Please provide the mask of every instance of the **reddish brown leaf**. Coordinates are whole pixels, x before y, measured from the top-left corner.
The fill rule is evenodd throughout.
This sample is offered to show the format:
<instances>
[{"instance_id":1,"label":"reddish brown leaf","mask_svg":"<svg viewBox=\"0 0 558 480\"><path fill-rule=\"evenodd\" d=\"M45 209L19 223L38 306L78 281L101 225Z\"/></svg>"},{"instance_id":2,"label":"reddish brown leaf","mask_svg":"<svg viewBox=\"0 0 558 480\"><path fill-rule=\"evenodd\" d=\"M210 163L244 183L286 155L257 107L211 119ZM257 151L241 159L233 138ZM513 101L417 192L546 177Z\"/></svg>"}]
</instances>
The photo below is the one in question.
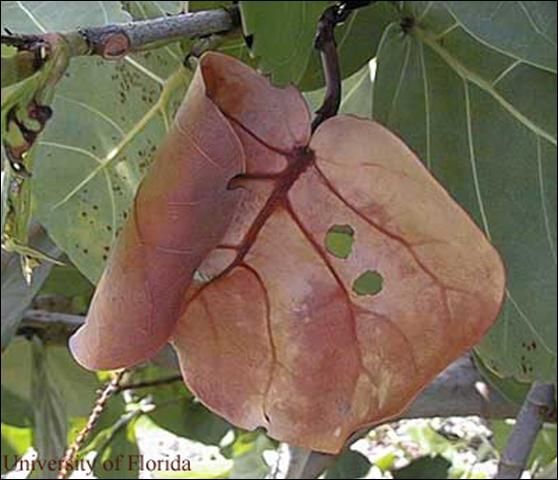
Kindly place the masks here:
<instances>
[{"instance_id":1,"label":"reddish brown leaf","mask_svg":"<svg viewBox=\"0 0 558 480\"><path fill-rule=\"evenodd\" d=\"M502 301L505 277L500 258L478 228L400 140L377 123L341 115L325 121L309 141L309 115L301 95L293 89L277 89L242 63L219 54L204 55L193 86L178 118L188 120L188 131L195 132L197 148L186 138L184 152L162 154L142 188L135 206L137 220L129 221L94 300L87 327L74 342L79 360L90 367L114 368L146 358L171 335L188 385L207 406L240 427L251 429L262 425L277 439L324 452L337 453L353 431L397 415L438 372L477 342L494 321ZM192 209L179 211L180 222L170 222L168 201L199 199L203 194L204 201ZM195 268L213 280L189 287L182 308L177 307ZM176 250L194 249L196 254L170 254L156 250L162 246ZM227 165L222 172L213 164ZM176 261L184 257L186 266Z\"/></svg>"}]
</instances>

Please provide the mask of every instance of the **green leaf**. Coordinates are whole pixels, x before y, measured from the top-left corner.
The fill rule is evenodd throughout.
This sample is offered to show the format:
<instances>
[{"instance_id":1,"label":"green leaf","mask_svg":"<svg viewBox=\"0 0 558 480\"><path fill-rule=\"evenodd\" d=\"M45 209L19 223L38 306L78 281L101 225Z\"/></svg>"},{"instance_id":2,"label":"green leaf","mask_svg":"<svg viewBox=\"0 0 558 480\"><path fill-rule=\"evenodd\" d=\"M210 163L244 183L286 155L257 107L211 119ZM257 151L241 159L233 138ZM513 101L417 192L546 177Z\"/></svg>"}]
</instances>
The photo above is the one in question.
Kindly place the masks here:
<instances>
[{"instance_id":1,"label":"green leaf","mask_svg":"<svg viewBox=\"0 0 558 480\"><path fill-rule=\"evenodd\" d=\"M441 456L435 456L433 457L423 457L413 461L408 465L402 468L392 471L393 478L398 479L443 479L448 478L448 473L451 463Z\"/></svg>"},{"instance_id":2,"label":"green leaf","mask_svg":"<svg viewBox=\"0 0 558 480\"><path fill-rule=\"evenodd\" d=\"M503 378L495 374L487 367L485 365L481 357L474 352L474 358L475 364L484 379L498 392L509 401L521 405L523 402L530 388L530 384L520 382L512 377L508 378Z\"/></svg>"},{"instance_id":3,"label":"green leaf","mask_svg":"<svg viewBox=\"0 0 558 480\"><path fill-rule=\"evenodd\" d=\"M54 346L47 346L46 351L45 364L44 368L56 384L56 389L59 393L65 408L69 416L87 416L91 411L93 405L96 399L96 393L100 385L95 375L78 365L71 355L66 347Z\"/></svg>"},{"instance_id":4,"label":"green leaf","mask_svg":"<svg viewBox=\"0 0 558 480\"><path fill-rule=\"evenodd\" d=\"M31 391L34 416L33 445L37 452L38 458L45 459L55 459L62 458L66 448L67 428L67 413L62 396L57 384L58 380L48 369L46 348L38 338L34 338L32 342L32 362ZM37 470L33 472L33 478L56 478L57 472L46 468L42 471Z\"/></svg>"},{"instance_id":5,"label":"green leaf","mask_svg":"<svg viewBox=\"0 0 558 480\"><path fill-rule=\"evenodd\" d=\"M353 450L349 450L345 452L338 458L333 466L327 469L325 477L327 479L343 479L352 478L350 479L364 478L371 468L371 464L367 458L362 454Z\"/></svg>"},{"instance_id":6,"label":"green leaf","mask_svg":"<svg viewBox=\"0 0 558 480\"><path fill-rule=\"evenodd\" d=\"M270 74L273 83L281 86L289 83L298 84L304 76L313 48L313 43L319 17L330 2L324 1L305 2L301 1L241 1L240 5L244 34L252 37L252 42L251 50L256 57L263 72Z\"/></svg>"},{"instance_id":7,"label":"green leaf","mask_svg":"<svg viewBox=\"0 0 558 480\"><path fill-rule=\"evenodd\" d=\"M1 466L1 473L3 475L14 466L14 458L21 456L31 447L31 440L32 432L30 428L20 428L3 424L1 426L1 455L2 459Z\"/></svg>"},{"instance_id":8,"label":"green leaf","mask_svg":"<svg viewBox=\"0 0 558 480\"><path fill-rule=\"evenodd\" d=\"M520 1L508 2L484 1L478 4L465 1L451 1L446 2L457 23L477 39L521 62L525 62L556 73L557 63L556 51L557 21L556 3L545 1Z\"/></svg>"},{"instance_id":9,"label":"green leaf","mask_svg":"<svg viewBox=\"0 0 558 480\"><path fill-rule=\"evenodd\" d=\"M358 71L371 59L375 57L380 40L385 29L391 22L397 19L396 10L387 2L375 2L370 6L354 10L346 21L335 28L335 35L342 78L346 78ZM318 89L324 85L323 72L319 53L313 48L311 56L303 78L297 86L304 91Z\"/></svg>"},{"instance_id":10,"label":"green leaf","mask_svg":"<svg viewBox=\"0 0 558 480\"><path fill-rule=\"evenodd\" d=\"M131 15L134 20L161 17L168 15L173 15L181 13L185 2L181 1L122 1L122 7Z\"/></svg>"},{"instance_id":11,"label":"green leaf","mask_svg":"<svg viewBox=\"0 0 558 480\"><path fill-rule=\"evenodd\" d=\"M136 412L130 412L121 417L121 422L116 424L115 427L108 431L105 440L105 444L100 447L99 458L95 458L94 474L99 478L138 478L141 457L137 444L134 432L134 424L137 418Z\"/></svg>"},{"instance_id":12,"label":"green leaf","mask_svg":"<svg viewBox=\"0 0 558 480\"><path fill-rule=\"evenodd\" d=\"M399 25L393 25L386 31L379 50L377 74L374 85L374 117L402 137L487 234L503 257L508 275L505 302L498 321L480 345L479 350L487 366L503 376L513 376L522 381L540 380L554 382L556 377L556 266L556 75L504 54L486 43L480 43L454 21L442 2L407 2L401 15L416 17L416 26L406 35Z\"/></svg>"},{"instance_id":13,"label":"green leaf","mask_svg":"<svg viewBox=\"0 0 558 480\"><path fill-rule=\"evenodd\" d=\"M175 397L176 402L165 402L159 398L154 400L157 406L149 415L157 425L181 437L188 438L209 445L218 445L221 440L231 427L228 423L210 411L200 403L191 398L184 398L180 399Z\"/></svg>"},{"instance_id":14,"label":"green leaf","mask_svg":"<svg viewBox=\"0 0 558 480\"><path fill-rule=\"evenodd\" d=\"M194 398L190 391L186 388L178 371L160 367L150 364L134 372L133 376L128 382L133 383L147 383L163 379L175 378L179 374L179 380L161 384L146 388L138 389L135 393L145 398L149 398L154 407L145 415L159 427L178 436L209 445L218 445L224 436L232 427L220 417L211 412Z\"/></svg>"},{"instance_id":15,"label":"green leaf","mask_svg":"<svg viewBox=\"0 0 558 480\"><path fill-rule=\"evenodd\" d=\"M99 279L112 244L126 216L139 182L149 165L151 157L165 134L184 92L187 79L181 66L182 56L169 46L127 57L122 62L109 62L91 57L74 59L65 77L58 86L53 105L54 115L38 145L36 166L33 177L33 191L38 220L46 227L51 237L68 255L74 264L94 283ZM27 8L25 2L2 2L2 25L16 31L37 31L40 24L44 29L65 30L78 26L127 21L131 17L121 9L120 2L85 2L64 5L62 10L49 2Z\"/></svg>"},{"instance_id":16,"label":"green leaf","mask_svg":"<svg viewBox=\"0 0 558 480\"><path fill-rule=\"evenodd\" d=\"M34 421L33 417L33 413L30 402L21 397L2 385L1 392L1 416L2 424L23 428L32 426Z\"/></svg>"},{"instance_id":17,"label":"green leaf","mask_svg":"<svg viewBox=\"0 0 558 480\"><path fill-rule=\"evenodd\" d=\"M25 280L22 274L19 255L14 252L7 252L2 250L1 257L1 350L6 349L16 332L24 312L28 307L31 301L46 279L53 266L51 262L46 261L34 270L30 286ZM31 229L30 239L32 247L53 257L57 257L60 251L47 236L45 232L34 225Z\"/></svg>"},{"instance_id":18,"label":"green leaf","mask_svg":"<svg viewBox=\"0 0 558 480\"><path fill-rule=\"evenodd\" d=\"M238 58L249 65L255 66L257 63L251 55L244 39L240 32L229 32L222 37L222 42L217 46L217 50L221 52ZM191 12L218 9L233 6L233 1L189 1L187 4L187 11ZM187 41L183 43L183 49L184 53L188 53L194 41Z\"/></svg>"},{"instance_id":19,"label":"green leaf","mask_svg":"<svg viewBox=\"0 0 558 480\"><path fill-rule=\"evenodd\" d=\"M215 1L195 0L193 1L189 1L187 7L188 11L199 11L210 10L228 7L234 3L231 1L225 0L221 1L217 0Z\"/></svg>"},{"instance_id":20,"label":"green leaf","mask_svg":"<svg viewBox=\"0 0 558 480\"><path fill-rule=\"evenodd\" d=\"M22 337L16 337L2 355L1 381L3 393L10 393L14 395L23 402L27 402L27 406L22 404L22 408L31 411L31 350L30 343ZM10 415L10 409L6 410L2 409L2 422L12 425L17 425L21 423L17 419Z\"/></svg>"},{"instance_id":21,"label":"green leaf","mask_svg":"<svg viewBox=\"0 0 558 480\"><path fill-rule=\"evenodd\" d=\"M102 25L111 22L124 22L131 19L123 10L119 1L83 2L62 3L55 1L36 2L30 1L3 1L2 6L2 27L6 26L12 31L18 33L40 33L65 31L90 26Z\"/></svg>"},{"instance_id":22,"label":"green leaf","mask_svg":"<svg viewBox=\"0 0 558 480\"><path fill-rule=\"evenodd\" d=\"M46 280L39 293L41 295L59 295L70 299L71 303L71 313L85 313L93 293L94 287L88 279L83 276L73 265L65 264L67 265L55 265Z\"/></svg>"},{"instance_id":23,"label":"green leaf","mask_svg":"<svg viewBox=\"0 0 558 480\"><path fill-rule=\"evenodd\" d=\"M273 442L265 435L259 432L237 432L236 438L233 444L229 447L231 454L230 456L233 461L233 467L228 478L241 479L254 479L265 478L270 470L268 465L263 458L263 452L266 450L275 449Z\"/></svg>"},{"instance_id":24,"label":"green leaf","mask_svg":"<svg viewBox=\"0 0 558 480\"><path fill-rule=\"evenodd\" d=\"M44 347L38 339L33 339L33 348L28 340L17 338L2 356L2 422L11 426L33 427L33 443L42 458L59 458L66 445L68 416L88 416L92 407L98 383L95 376L78 366L64 347ZM38 472L39 475L54 475L54 472Z\"/></svg>"}]
</instances>

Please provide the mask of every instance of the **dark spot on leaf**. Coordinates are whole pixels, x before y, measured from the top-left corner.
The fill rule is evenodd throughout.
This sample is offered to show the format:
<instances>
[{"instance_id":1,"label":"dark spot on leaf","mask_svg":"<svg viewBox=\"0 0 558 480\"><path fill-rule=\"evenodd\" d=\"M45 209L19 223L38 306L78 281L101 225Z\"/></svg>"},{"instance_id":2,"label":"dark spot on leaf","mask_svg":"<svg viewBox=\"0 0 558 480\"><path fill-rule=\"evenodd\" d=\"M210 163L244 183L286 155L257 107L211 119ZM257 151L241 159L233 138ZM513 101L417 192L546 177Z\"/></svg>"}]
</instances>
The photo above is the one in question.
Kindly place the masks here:
<instances>
[{"instance_id":1,"label":"dark spot on leaf","mask_svg":"<svg viewBox=\"0 0 558 480\"><path fill-rule=\"evenodd\" d=\"M327 251L332 255L338 258L345 259L351 254L354 241L354 229L349 225L332 225L326 234L325 239L325 246Z\"/></svg>"},{"instance_id":2,"label":"dark spot on leaf","mask_svg":"<svg viewBox=\"0 0 558 480\"><path fill-rule=\"evenodd\" d=\"M108 258L108 257L105 253L102 257L102 258L105 262Z\"/></svg>"},{"instance_id":3,"label":"dark spot on leaf","mask_svg":"<svg viewBox=\"0 0 558 480\"><path fill-rule=\"evenodd\" d=\"M103 249L104 251L108 252L110 249L110 247L108 246L104 246Z\"/></svg>"},{"instance_id":4,"label":"dark spot on leaf","mask_svg":"<svg viewBox=\"0 0 558 480\"><path fill-rule=\"evenodd\" d=\"M107 232L108 230L109 232L112 231L112 226L108 225L106 225Z\"/></svg>"},{"instance_id":5,"label":"dark spot on leaf","mask_svg":"<svg viewBox=\"0 0 558 480\"><path fill-rule=\"evenodd\" d=\"M383 278L381 274L377 271L367 270L354 280L352 287L353 291L358 295L375 295L379 293L383 288Z\"/></svg>"},{"instance_id":6,"label":"dark spot on leaf","mask_svg":"<svg viewBox=\"0 0 558 480\"><path fill-rule=\"evenodd\" d=\"M98 205L94 205L92 206L93 210L98 210L99 206L98 208Z\"/></svg>"},{"instance_id":7,"label":"dark spot on leaf","mask_svg":"<svg viewBox=\"0 0 558 480\"><path fill-rule=\"evenodd\" d=\"M87 215L88 214L84 211L82 211L81 214L82 217L86 217Z\"/></svg>"},{"instance_id":8,"label":"dark spot on leaf","mask_svg":"<svg viewBox=\"0 0 558 480\"><path fill-rule=\"evenodd\" d=\"M83 253L86 254L88 254L88 249L83 249Z\"/></svg>"}]
</instances>

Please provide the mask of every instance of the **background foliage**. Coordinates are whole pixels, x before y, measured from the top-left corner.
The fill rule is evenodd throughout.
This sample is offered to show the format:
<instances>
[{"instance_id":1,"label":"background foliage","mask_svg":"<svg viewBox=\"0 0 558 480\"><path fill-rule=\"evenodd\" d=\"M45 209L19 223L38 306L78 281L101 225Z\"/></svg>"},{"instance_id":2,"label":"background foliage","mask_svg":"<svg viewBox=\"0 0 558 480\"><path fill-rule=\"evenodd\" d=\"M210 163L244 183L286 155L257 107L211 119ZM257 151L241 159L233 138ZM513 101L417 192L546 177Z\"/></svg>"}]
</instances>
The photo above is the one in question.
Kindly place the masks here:
<instances>
[{"instance_id":1,"label":"background foliage","mask_svg":"<svg viewBox=\"0 0 558 480\"><path fill-rule=\"evenodd\" d=\"M506 300L497 324L476 350L488 375L496 374L500 389L517 398L517 382L556 381L556 2L485 2L380 2L358 10L336 32L344 82L341 111L375 119L399 134L483 229L502 254L508 273ZM180 64L193 42L185 41L110 62L91 57L75 58L56 91L53 117L39 143L31 184L35 219L49 234L38 234L37 247L55 257L62 252L74 268L40 267L31 289L24 286L15 257L2 257L2 349L8 348L2 359L2 452L22 453L32 444L42 456L61 455L68 435L83 424L100 379L79 369L63 348L37 339L12 341L23 312L42 285L41 298L68 296L67 311L84 313L94 283L98 280L114 240L126 216L139 183L187 87L189 76ZM200 406L184 387L173 384L112 401L88 447L103 456L138 449L136 438L158 428L216 447L219 456L207 456L208 474L244 478L267 475L269 469L260 452L275 447L263 434L238 432ZM244 32L227 36L218 48L257 66L279 85L294 83L302 90L313 109L323 98L323 79L319 58L312 45L318 17L328 2L239 2ZM20 2L2 1L2 27L20 33L59 31L177 13L188 3L188 10L218 8L231 2L117 2ZM328 478L356 475L370 466L351 452L328 472ZM134 373L134 381L168 375L162 366L151 366Z\"/></svg>"}]
</instances>

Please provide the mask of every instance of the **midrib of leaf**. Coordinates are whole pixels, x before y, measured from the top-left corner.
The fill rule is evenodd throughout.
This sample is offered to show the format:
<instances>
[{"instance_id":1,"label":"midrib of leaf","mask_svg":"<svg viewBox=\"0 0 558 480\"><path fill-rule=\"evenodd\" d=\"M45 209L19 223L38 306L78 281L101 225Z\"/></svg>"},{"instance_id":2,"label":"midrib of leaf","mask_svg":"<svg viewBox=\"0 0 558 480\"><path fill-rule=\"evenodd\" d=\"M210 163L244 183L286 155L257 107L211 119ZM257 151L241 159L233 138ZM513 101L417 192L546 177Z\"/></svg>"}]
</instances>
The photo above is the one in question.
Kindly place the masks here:
<instances>
[{"instance_id":1,"label":"midrib of leaf","mask_svg":"<svg viewBox=\"0 0 558 480\"><path fill-rule=\"evenodd\" d=\"M52 212L67 202L91 181L95 176L109 167L122 151L146 126L158 113L164 114L164 111L169 98L176 88L186 81L189 73L186 69L180 68L165 81L161 94L158 100L132 128L128 132L121 140L117 146L113 149L102 159L97 159L101 162L97 167L80 182L61 200L51 207Z\"/></svg>"},{"instance_id":2,"label":"midrib of leaf","mask_svg":"<svg viewBox=\"0 0 558 480\"><path fill-rule=\"evenodd\" d=\"M419 28L414 29L417 38L429 47L441 57L447 64L452 69L462 78L466 81L473 83L491 96L518 121L535 134L545 139L555 146L557 145L556 137L537 125L518 110L496 91L490 83L466 67L449 52L438 43L434 39L433 35L426 31Z\"/></svg>"}]
</instances>

